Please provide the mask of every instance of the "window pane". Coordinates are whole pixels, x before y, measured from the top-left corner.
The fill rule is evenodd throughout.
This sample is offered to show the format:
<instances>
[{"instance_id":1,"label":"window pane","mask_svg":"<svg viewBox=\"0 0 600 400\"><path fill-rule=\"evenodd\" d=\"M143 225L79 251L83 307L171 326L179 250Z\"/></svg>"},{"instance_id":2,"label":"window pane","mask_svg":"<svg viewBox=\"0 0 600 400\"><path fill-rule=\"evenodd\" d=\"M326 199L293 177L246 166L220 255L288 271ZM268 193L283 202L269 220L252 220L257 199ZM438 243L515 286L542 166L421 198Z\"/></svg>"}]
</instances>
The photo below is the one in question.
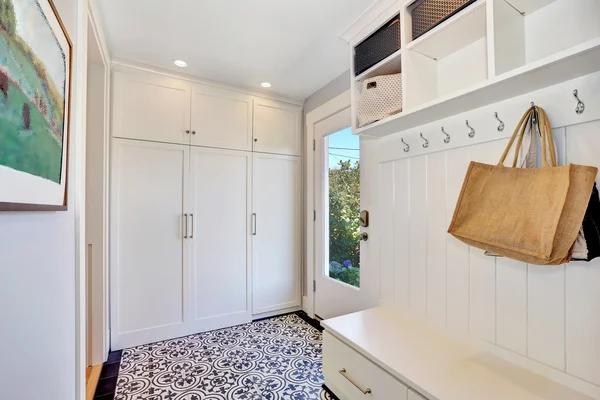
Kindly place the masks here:
<instances>
[{"instance_id":1,"label":"window pane","mask_svg":"<svg viewBox=\"0 0 600 400\"><path fill-rule=\"evenodd\" d=\"M360 287L360 243L359 239L360 231L359 223L360 209L360 190L359 137L351 134L351 127L331 135L326 138L328 153L328 178L329 224L329 277L346 283L356 287Z\"/></svg>"}]
</instances>

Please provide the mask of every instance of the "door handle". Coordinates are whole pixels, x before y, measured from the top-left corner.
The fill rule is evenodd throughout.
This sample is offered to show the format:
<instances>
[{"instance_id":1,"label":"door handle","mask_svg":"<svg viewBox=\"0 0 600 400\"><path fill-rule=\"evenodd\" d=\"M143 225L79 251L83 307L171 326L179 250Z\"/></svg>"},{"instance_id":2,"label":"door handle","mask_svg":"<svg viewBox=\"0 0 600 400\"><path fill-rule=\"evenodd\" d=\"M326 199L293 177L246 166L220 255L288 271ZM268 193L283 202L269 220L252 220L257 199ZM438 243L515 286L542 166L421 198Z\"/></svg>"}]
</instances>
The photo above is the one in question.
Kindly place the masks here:
<instances>
[{"instance_id":1,"label":"door handle","mask_svg":"<svg viewBox=\"0 0 600 400\"><path fill-rule=\"evenodd\" d=\"M256 236L257 234L257 223L256 218L257 220L257 215L258 214L254 213L252 215L252 235Z\"/></svg>"},{"instance_id":2,"label":"door handle","mask_svg":"<svg viewBox=\"0 0 600 400\"><path fill-rule=\"evenodd\" d=\"M368 237L368 233L364 232L363 231L360 235L360 236L359 240L362 241L366 241L364 242L368 241L369 235Z\"/></svg>"},{"instance_id":3,"label":"door handle","mask_svg":"<svg viewBox=\"0 0 600 400\"><path fill-rule=\"evenodd\" d=\"M195 238L194 237L195 226L194 219L194 214L192 213L191 215L190 213L192 224L190 238L191 239Z\"/></svg>"},{"instance_id":4,"label":"door handle","mask_svg":"<svg viewBox=\"0 0 600 400\"><path fill-rule=\"evenodd\" d=\"M345 368L342 369L338 372L345 378L353 385L365 395L373 393L372 392L370 388L363 389L358 383L357 383L351 378L349 377Z\"/></svg>"},{"instance_id":5,"label":"door handle","mask_svg":"<svg viewBox=\"0 0 600 400\"><path fill-rule=\"evenodd\" d=\"M184 235L184 239L187 239L188 237L188 213L184 214L184 222L183 220L184 225L185 229L184 227L185 232Z\"/></svg>"}]
</instances>

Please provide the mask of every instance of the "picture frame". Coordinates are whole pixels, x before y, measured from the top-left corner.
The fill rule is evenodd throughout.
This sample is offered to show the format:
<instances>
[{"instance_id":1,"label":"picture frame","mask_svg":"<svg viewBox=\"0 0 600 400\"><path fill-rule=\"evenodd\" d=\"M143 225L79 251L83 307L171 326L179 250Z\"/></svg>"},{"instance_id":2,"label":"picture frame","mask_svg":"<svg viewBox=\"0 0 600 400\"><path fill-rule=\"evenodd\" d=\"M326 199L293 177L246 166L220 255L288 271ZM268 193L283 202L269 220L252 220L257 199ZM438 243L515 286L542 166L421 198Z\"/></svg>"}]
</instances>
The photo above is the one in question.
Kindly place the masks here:
<instances>
[{"instance_id":1,"label":"picture frame","mask_svg":"<svg viewBox=\"0 0 600 400\"><path fill-rule=\"evenodd\" d=\"M73 46L59 13L52 0L1 0L0 5L0 56L0 91L0 144L0 200L0 211L67 211L67 206L72 78Z\"/></svg>"}]
</instances>

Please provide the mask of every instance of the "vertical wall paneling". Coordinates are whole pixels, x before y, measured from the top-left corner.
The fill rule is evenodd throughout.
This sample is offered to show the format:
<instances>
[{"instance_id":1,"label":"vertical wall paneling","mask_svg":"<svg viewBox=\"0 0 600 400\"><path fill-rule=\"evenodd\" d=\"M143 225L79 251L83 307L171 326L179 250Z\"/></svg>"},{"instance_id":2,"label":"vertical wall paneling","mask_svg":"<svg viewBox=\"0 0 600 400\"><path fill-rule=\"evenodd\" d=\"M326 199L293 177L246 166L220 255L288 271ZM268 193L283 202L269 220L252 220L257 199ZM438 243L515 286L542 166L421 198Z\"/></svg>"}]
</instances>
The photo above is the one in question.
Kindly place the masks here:
<instances>
[{"instance_id":1,"label":"vertical wall paneling","mask_svg":"<svg viewBox=\"0 0 600 400\"><path fill-rule=\"evenodd\" d=\"M425 317L427 313L427 231L427 213L426 205L427 203L427 171L426 156L421 156L410 159L410 167L411 171L410 176L410 237L409 241L410 251L410 295L409 302L410 310L416 315L420 317Z\"/></svg>"},{"instance_id":2,"label":"vertical wall paneling","mask_svg":"<svg viewBox=\"0 0 600 400\"><path fill-rule=\"evenodd\" d=\"M485 256L483 250L472 248L470 254L470 331L474 336L493 343L495 342L496 306L496 257ZM475 161L487 163L497 163L506 145L506 140L487 142L474 146L471 150L471 158Z\"/></svg>"},{"instance_id":3,"label":"vertical wall paneling","mask_svg":"<svg viewBox=\"0 0 600 400\"><path fill-rule=\"evenodd\" d=\"M528 316L528 336L527 341L528 357L561 370L565 370L565 266L542 266L528 265L528 306L527 310Z\"/></svg>"},{"instance_id":4,"label":"vertical wall paneling","mask_svg":"<svg viewBox=\"0 0 600 400\"><path fill-rule=\"evenodd\" d=\"M443 151L427 155L427 205L426 228L427 240L426 244L427 256L427 315L429 319L438 324L446 324L446 290L447 286L446 253L447 220L446 215L446 155Z\"/></svg>"},{"instance_id":5,"label":"vertical wall paneling","mask_svg":"<svg viewBox=\"0 0 600 400\"><path fill-rule=\"evenodd\" d=\"M447 269L447 324L450 329L466 333L469 329L469 304L470 300L469 277L470 247L450 235L446 235ZM469 147L462 147L446 152L447 188L446 227L450 224L470 160Z\"/></svg>"},{"instance_id":6,"label":"vertical wall paneling","mask_svg":"<svg viewBox=\"0 0 600 400\"><path fill-rule=\"evenodd\" d=\"M410 174L409 161L406 159L394 162L394 241L393 245L394 249L394 304L396 308L403 310L408 310L409 306L410 290L410 254L411 252L409 244L410 232L410 193L409 178Z\"/></svg>"},{"instance_id":7,"label":"vertical wall paneling","mask_svg":"<svg viewBox=\"0 0 600 400\"><path fill-rule=\"evenodd\" d=\"M518 353L525 356L527 352L527 264L507 258L497 258L496 263L496 332L497 344L502 347Z\"/></svg>"},{"instance_id":8,"label":"vertical wall paneling","mask_svg":"<svg viewBox=\"0 0 600 400\"><path fill-rule=\"evenodd\" d=\"M600 385L600 258L588 263L577 262L569 264L566 268L566 368L568 373L579 376L588 381ZM600 121L568 127L566 131L566 161L570 163L589 165L600 167L600 158L598 152L600 148Z\"/></svg>"},{"instance_id":9,"label":"vertical wall paneling","mask_svg":"<svg viewBox=\"0 0 600 400\"><path fill-rule=\"evenodd\" d=\"M380 164L380 216L379 220L381 225L380 250L380 263L384 266L394 266L394 220L393 216L394 210L394 162ZM384 267L381 273L381 298L385 305L392 305L394 300L394 278L395 268Z\"/></svg>"},{"instance_id":10,"label":"vertical wall paneling","mask_svg":"<svg viewBox=\"0 0 600 400\"><path fill-rule=\"evenodd\" d=\"M496 104L429 124L379 140L376 151L380 169L378 200L382 208L376 212L382 218L374 234L383 234L381 246L381 280L387 301L397 310L407 311L415 318L426 318L434 325L462 336L487 341L490 349L542 374L591 393L600 393L600 260L589 263L573 262L565 266L534 266L508 259L485 256L483 251L466 245L445 232L451 221L469 163L475 161L491 164L497 163L519 119L531 101L544 107L551 121L560 165L570 163L600 166L600 103L597 90L600 74L595 74ZM587 110L581 115L575 113L576 101L571 93L578 88ZM476 129L475 138L468 138L464 120ZM431 141L428 148L421 148L420 131ZM495 111L505 123L505 129L498 132ZM444 143L441 125L451 136L451 143ZM412 146L409 153L404 152L401 137ZM513 160L513 151L509 151L505 165L510 166ZM500 62L495 65L502 70L513 68Z\"/></svg>"}]
</instances>

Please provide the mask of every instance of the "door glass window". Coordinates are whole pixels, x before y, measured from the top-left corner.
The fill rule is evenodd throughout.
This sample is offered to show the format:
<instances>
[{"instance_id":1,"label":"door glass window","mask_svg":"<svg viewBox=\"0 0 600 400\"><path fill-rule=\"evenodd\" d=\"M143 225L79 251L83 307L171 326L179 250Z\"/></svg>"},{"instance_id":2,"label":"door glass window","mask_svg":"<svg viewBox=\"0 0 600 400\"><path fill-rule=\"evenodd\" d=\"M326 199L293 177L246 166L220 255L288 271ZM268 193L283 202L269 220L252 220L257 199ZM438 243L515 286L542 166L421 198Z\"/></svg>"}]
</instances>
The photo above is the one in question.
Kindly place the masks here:
<instances>
[{"instance_id":1,"label":"door glass window","mask_svg":"<svg viewBox=\"0 0 600 400\"><path fill-rule=\"evenodd\" d=\"M323 164L327 166L326 182L325 186L329 213L327 234L328 242L328 267L325 272L329 277L356 287L360 287L360 243L359 239L360 231L359 221L360 211L360 189L359 136L352 135L351 127L324 137L325 144L324 148L328 150L326 157L328 161Z\"/></svg>"}]
</instances>

